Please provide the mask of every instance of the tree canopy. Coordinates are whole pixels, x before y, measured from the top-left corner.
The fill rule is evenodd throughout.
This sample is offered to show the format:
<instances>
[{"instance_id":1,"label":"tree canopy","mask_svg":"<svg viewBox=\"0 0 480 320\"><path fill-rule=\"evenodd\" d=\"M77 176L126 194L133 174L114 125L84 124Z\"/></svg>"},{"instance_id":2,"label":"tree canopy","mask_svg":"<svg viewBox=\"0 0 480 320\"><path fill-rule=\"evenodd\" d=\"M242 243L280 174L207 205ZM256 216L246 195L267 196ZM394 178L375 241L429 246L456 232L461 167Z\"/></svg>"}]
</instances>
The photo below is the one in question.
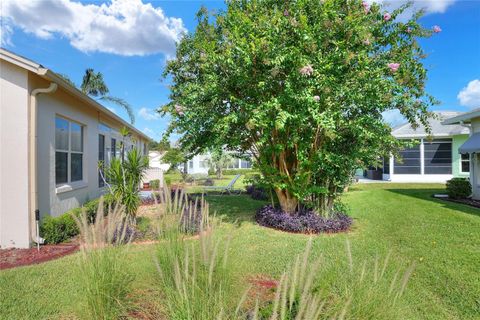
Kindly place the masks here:
<instances>
[{"instance_id":1,"label":"tree canopy","mask_svg":"<svg viewBox=\"0 0 480 320\"><path fill-rule=\"evenodd\" d=\"M297 1L263 0L233 0L227 2L227 10L211 15L203 7L198 14L198 24L195 32L185 36L178 46L175 59L169 61L164 74L172 79L170 102L161 110L173 116L167 135L174 132L181 134L180 144L190 155L220 146L239 152L251 151L264 179L275 191L284 210L292 213L301 206L312 206L321 213L329 213L336 197L350 181L355 169L375 164L381 157L397 150L401 143L391 136L391 129L384 121L382 113L389 110L397 110L413 125L421 123L428 127L428 107L437 101L424 91L427 72L422 63L425 54L416 39L429 36L439 29L426 29L418 23L421 11L404 23L396 18L409 7L405 5L389 13L380 5L354 0L301 0Z\"/></svg>"}]
</instances>

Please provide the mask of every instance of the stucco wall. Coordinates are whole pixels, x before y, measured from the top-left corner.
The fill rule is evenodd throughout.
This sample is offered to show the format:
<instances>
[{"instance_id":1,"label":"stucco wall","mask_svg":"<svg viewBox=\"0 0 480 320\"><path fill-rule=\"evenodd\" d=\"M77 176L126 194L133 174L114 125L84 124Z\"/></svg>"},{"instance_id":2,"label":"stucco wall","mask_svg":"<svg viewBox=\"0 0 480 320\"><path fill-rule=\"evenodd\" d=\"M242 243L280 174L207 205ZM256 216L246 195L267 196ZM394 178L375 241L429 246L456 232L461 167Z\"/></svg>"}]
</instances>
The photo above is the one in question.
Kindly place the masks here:
<instances>
[{"instance_id":1,"label":"stucco wall","mask_svg":"<svg viewBox=\"0 0 480 320\"><path fill-rule=\"evenodd\" d=\"M477 154L472 154L471 157L470 176L470 180L472 187L472 195L474 199L480 200L480 156ZM474 118L471 122L471 129L472 133L480 133L480 118Z\"/></svg>"},{"instance_id":2,"label":"stucco wall","mask_svg":"<svg viewBox=\"0 0 480 320\"><path fill-rule=\"evenodd\" d=\"M30 243L29 232L29 194L28 127L28 76L27 71L2 60L0 64L0 247L28 247Z\"/></svg>"},{"instance_id":3,"label":"stucco wall","mask_svg":"<svg viewBox=\"0 0 480 320\"><path fill-rule=\"evenodd\" d=\"M117 143L121 141L121 136L117 133L123 125L83 104L60 89L53 94L39 96L38 101L38 204L40 212L42 217L48 214L57 216L90 200L98 197L106 190L98 186L98 144L100 131L99 123L105 124L117 132L106 136L106 146L110 146L110 137L116 137ZM83 177L82 181L68 184L56 185L55 178L55 121L56 115L77 122L84 126ZM140 136L133 134L128 140L127 145L134 145L142 151L144 141Z\"/></svg>"}]
</instances>

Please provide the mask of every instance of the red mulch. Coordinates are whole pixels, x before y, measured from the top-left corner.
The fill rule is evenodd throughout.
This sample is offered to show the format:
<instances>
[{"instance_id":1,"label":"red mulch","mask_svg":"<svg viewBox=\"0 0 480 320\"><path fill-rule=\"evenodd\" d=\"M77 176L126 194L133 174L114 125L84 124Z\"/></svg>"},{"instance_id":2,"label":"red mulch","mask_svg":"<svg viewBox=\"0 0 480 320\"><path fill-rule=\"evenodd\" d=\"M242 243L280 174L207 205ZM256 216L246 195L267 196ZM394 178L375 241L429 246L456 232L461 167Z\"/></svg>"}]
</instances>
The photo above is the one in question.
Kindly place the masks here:
<instances>
[{"instance_id":1,"label":"red mulch","mask_svg":"<svg viewBox=\"0 0 480 320\"><path fill-rule=\"evenodd\" d=\"M276 289L278 285L278 281L266 275L259 274L257 275L248 276L247 281L251 286L247 299L246 304L247 306L254 307L257 300L261 303L268 301L272 301L274 298Z\"/></svg>"},{"instance_id":2,"label":"red mulch","mask_svg":"<svg viewBox=\"0 0 480 320\"><path fill-rule=\"evenodd\" d=\"M59 258L72 253L78 250L78 244L60 244L58 245L44 245L40 246L40 251L37 251L37 248L21 249L0 249L0 270L29 265L36 264Z\"/></svg>"}]
</instances>

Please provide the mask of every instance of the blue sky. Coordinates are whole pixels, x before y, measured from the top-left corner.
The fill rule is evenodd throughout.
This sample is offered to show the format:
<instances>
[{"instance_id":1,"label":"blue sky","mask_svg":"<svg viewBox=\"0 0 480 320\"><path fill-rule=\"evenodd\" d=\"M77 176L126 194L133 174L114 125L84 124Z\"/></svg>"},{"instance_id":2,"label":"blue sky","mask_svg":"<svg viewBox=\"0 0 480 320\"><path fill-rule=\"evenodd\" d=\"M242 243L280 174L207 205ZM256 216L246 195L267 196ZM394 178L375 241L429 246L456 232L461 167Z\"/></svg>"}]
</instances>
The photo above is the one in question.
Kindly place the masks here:
<instances>
[{"instance_id":1,"label":"blue sky","mask_svg":"<svg viewBox=\"0 0 480 320\"><path fill-rule=\"evenodd\" d=\"M136 127L158 140L168 124L168 118L161 118L153 111L168 100L168 84L161 77L166 59L174 53L174 45L183 33L194 30L196 13L202 4L213 11L224 7L223 1L164 1L118 0L114 2L58 0L24 1L2 0L2 15L1 41L3 47L33 60L59 73L68 75L74 82L79 83L86 68L90 67L103 73L112 95L123 98L135 108ZM429 71L427 91L443 102L433 110L452 110L465 111L480 106L480 1L426 0L414 3L418 7L426 7L428 14L420 20L425 27L440 25L442 32L421 42L428 55L425 65ZM389 122L397 125L401 120L397 112L391 112L385 116ZM127 119L127 114L117 107L111 106L121 116ZM47 15L52 19L37 18ZM396 4L405 1L392 1Z\"/></svg>"}]
</instances>

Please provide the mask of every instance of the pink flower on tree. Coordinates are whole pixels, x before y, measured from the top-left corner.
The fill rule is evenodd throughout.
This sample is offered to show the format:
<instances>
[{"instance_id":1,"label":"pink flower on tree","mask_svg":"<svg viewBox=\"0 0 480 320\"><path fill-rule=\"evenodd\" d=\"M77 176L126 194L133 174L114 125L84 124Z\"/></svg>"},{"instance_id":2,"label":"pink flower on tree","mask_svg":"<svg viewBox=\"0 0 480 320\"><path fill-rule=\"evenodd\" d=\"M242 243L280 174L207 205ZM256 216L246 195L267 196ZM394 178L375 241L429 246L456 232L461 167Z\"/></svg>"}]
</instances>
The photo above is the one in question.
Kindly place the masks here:
<instances>
[{"instance_id":1,"label":"pink flower on tree","mask_svg":"<svg viewBox=\"0 0 480 320\"><path fill-rule=\"evenodd\" d=\"M313 74L314 69L313 68L313 67L309 64L305 66L300 69L300 73L305 76L309 76Z\"/></svg>"},{"instance_id":2,"label":"pink flower on tree","mask_svg":"<svg viewBox=\"0 0 480 320\"><path fill-rule=\"evenodd\" d=\"M409 27L407 27L406 31L407 33L411 33L412 31L413 30Z\"/></svg>"},{"instance_id":3,"label":"pink flower on tree","mask_svg":"<svg viewBox=\"0 0 480 320\"><path fill-rule=\"evenodd\" d=\"M362 5L366 14L367 13L370 11L370 7L368 3L365 1L364 2L363 0Z\"/></svg>"},{"instance_id":4,"label":"pink flower on tree","mask_svg":"<svg viewBox=\"0 0 480 320\"><path fill-rule=\"evenodd\" d=\"M399 63L390 63L387 65L388 67L391 71L391 72L395 72L399 69L400 65Z\"/></svg>"},{"instance_id":5,"label":"pink flower on tree","mask_svg":"<svg viewBox=\"0 0 480 320\"><path fill-rule=\"evenodd\" d=\"M184 115L184 111L183 113L184 108L180 105L176 104L175 107L175 111L176 111L178 115L182 116Z\"/></svg>"},{"instance_id":6,"label":"pink flower on tree","mask_svg":"<svg viewBox=\"0 0 480 320\"><path fill-rule=\"evenodd\" d=\"M435 33L439 33L443 30L439 27L441 26L435 25L433 28L433 32Z\"/></svg>"},{"instance_id":7,"label":"pink flower on tree","mask_svg":"<svg viewBox=\"0 0 480 320\"><path fill-rule=\"evenodd\" d=\"M285 9L283 13L283 14L285 17L289 16L289 13L287 9Z\"/></svg>"},{"instance_id":8,"label":"pink flower on tree","mask_svg":"<svg viewBox=\"0 0 480 320\"><path fill-rule=\"evenodd\" d=\"M391 15L387 12L385 13L384 13L383 17L384 21L389 21L391 19Z\"/></svg>"},{"instance_id":9,"label":"pink flower on tree","mask_svg":"<svg viewBox=\"0 0 480 320\"><path fill-rule=\"evenodd\" d=\"M320 102L320 97L318 95L314 95L316 96L313 96L314 101L318 102L319 100Z\"/></svg>"},{"instance_id":10,"label":"pink flower on tree","mask_svg":"<svg viewBox=\"0 0 480 320\"><path fill-rule=\"evenodd\" d=\"M365 45L369 46L371 43L369 39L368 38L364 40L363 43Z\"/></svg>"}]
</instances>

